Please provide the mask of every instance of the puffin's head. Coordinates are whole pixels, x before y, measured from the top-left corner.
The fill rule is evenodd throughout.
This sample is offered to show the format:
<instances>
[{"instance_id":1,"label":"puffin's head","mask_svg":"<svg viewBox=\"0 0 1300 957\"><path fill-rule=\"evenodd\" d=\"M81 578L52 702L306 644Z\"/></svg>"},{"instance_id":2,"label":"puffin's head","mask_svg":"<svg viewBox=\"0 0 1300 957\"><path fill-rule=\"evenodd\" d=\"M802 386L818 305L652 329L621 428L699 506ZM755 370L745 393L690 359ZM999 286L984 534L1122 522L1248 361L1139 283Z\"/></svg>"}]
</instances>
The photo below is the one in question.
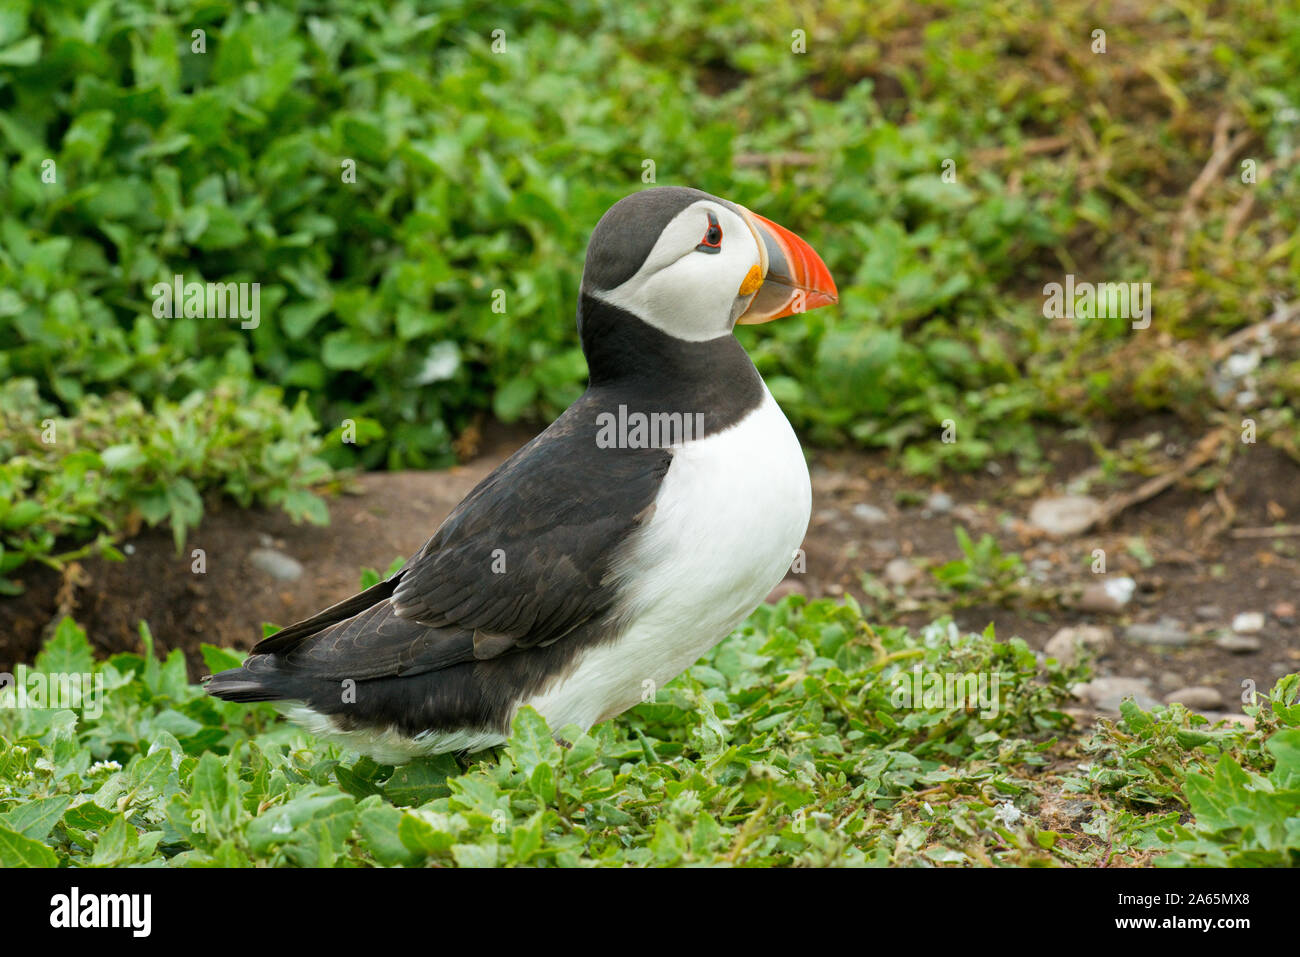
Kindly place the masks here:
<instances>
[{"instance_id":1,"label":"puffin's head","mask_svg":"<svg viewBox=\"0 0 1300 957\"><path fill-rule=\"evenodd\" d=\"M610 208L596 226L589 245L582 282L582 293L620 308L679 340L705 341L729 334L736 323L759 323L837 302L837 287L822 260L808 244L793 233L739 205L694 189L679 187L657 187L629 195Z\"/></svg>"}]
</instances>

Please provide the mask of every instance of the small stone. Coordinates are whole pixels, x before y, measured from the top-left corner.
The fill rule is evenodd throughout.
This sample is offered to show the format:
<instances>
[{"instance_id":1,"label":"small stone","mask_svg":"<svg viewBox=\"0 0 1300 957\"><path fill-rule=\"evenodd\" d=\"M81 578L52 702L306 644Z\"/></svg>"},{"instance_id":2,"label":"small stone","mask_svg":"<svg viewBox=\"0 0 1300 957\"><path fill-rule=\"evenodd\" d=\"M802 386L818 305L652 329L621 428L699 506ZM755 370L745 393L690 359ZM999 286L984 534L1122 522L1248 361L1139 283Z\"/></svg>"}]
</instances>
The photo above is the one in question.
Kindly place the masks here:
<instances>
[{"instance_id":1,"label":"small stone","mask_svg":"<svg viewBox=\"0 0 1300 957\"><path fill-rule=\"evenodd\" d=\"M1077 696L1092 703L1097 707L1109 711L1118 711L1120 705L1125 698L1132 698L1141 707L1148 710L1153 707L1158 706L1160 702L1151 697L1148 679L1111 676L1098 678L1091 681L1074 685L1071 690Z\"/></svg>"},{"instance_id":2,"label":"small stone","mask_svg":"<svg viewBox=\"0 0 1300 957\"><path fill-rule=\"evenodd\" d=\"M301 577L304 570L302 565L295 559L275 549L259 548L249 552L249 559L255 568L271 577L281 581L292 581Z\"/></svg>"},{"instance_id":3,"label":"small stone","mask_svg":"<svg viewBox=\"0 0 1300 957\"><path fill-rule=\"evenodd\" d=\"M1293 602L1287 601L1279 601L1272 607L1272 614L1281 622L1287 624L1293 624L1297 616L1297 611L1296 606Z\"/></svg>"},{"instance_id":4,"label":"small stone","mask_svg":"<svg viewBox=\"0 0 1300 957\"><path fill-rule=\"evenodd\" d=\"M1177 673L1169 671L1164 671L1158 677L1157 682L1162 690L1169 691L1182 687L1184 680L1183 676Z\"/></svg>"},{"instance_id":5,"label":"small stone","mask_svg":"<svg viewBox=\"0 0 1300 957\"><path fill-rule=\"evenodd\" d=\"M1258 350L1253 350L1249 352L1230 355L1224 363L1223 368L1227 375L1233 378L1243 378L1258 368L1262 357Z\"/></svg>"},{"instance_id":6,"label":"small stone","mask_svg":"<svg viewBox=\"0 0 1300 957\"><path fill-rule=\"evenodd\" d=\"M1127 641L1145 645L1172 647L1181 647L1190 643L1193 637L1177 620L1167 617L1163 617L1153 624L1133 624L1125 630L1124 636Z\"/></svg>"},{"instance_id":7,"label":"small stone","mask_svg":"<svg viewBox=\"0 0 1300 957\"><path fill-rule=\"evenodd\" d=\"M867 548L876 558L891 558L898 555L900 551L900 547L897 541L892 539L874 539L867 542Z\"/></svg>"},{"instance_id":8,"label":"small stone","mask_svg":"<svg viewBox=\"0 0 1300 957\"><path fill-rule=\"evenodd\" d=\"M1243 612L1234 617L1232 623L1232 630L1238 634L1255 634L1263 630L1265 623L1265 615L1260 612Z\"/></svg>"},{"instance_id":9,"label":"small stone","mask_svg":"<svg viewBox=\"0 0 1300 957\"><path fill-rule=\"evenodd\" d=\"M921 571L911 560L903 558L894 558L887 563L884 570L884 577L888 584L905 587L913 583L921 577Z\"/></svg>"},{"instance_id":10,"label":"small stone","mask_svg":"<svg viewBox=\"0 0 1300 957\"><path fill-rule=\"evenodd\" d=\"M1136 590L1136 582L1130 577L1117 577L1091 583L1084 587L1077 606L1080 610L1101 613L1118 613L1130 602Z\"/></svg>"},{"instance_id":11,"label":"small stone","mask_svg":"<svg viewBox=\"0 0 1300 957\"><path fill-rule=\"evenodd\" d=\"M1165 703L1169 704L1178 703L1193 711L1214 711L1221 710L1225 704L1223 696L1216 688L1203 686L1193 686L1179 689L1166 694L1164 698Z\"/></svg>"},{"instance_id":12,"label":"small stone","mask_svg":"<svg viewBox=\"0 0 1300 957\"><path fill-rule=\"evenodd\" d=\"M1201 621L1213 621L1221 619L1223 615L1221 607L1214 604L1203 604L1196 607L1194 611L1195 617Z\"/></svg>"},{"instance_id":13,"label":"small stone","mask_svg":"<svg viewBox=\"0 0 1300 957\"><path fill-rule=\"evenodd\" d=\"M1031 507L1028 519L1030 524L1057 538L1068 538L1086 530L1101 516L1101 504L1090 496L1061 496L1040 499Z\"/></svg>"},{"instance_id":14,"label":"small stone","mask_svg":"<svg viewBox=\"0 0 1300 957\"><path fill-rule=\"evenodd\" d=\"M1215 645L1220 649L1236 654L1248 654L1260 651L1263 643L1256 637L1249 635L1243 635L1229 632L1221 635L1215 640Z\"/></svg>"},{"instance_id":15,"label":"small stone","mask_svg":"<svg viewBox=\"0 0 1300 957\"><path fill-rule=\"evenodd\" d=\"M1070 666L1077 661L1080 649L1090 649L1098 658L1102 656L1113 646L1114 638L1112 629L1100 626L1081 625L1061 628L1050 638L1044 647L1044 652L1050 657L1056 658L1063 666Z\"/></svg>"},{"instance_id":16,"label":"small stone","mask_svg":"<svg viewBox=\"0 0 1300 957\"><path fill-rule=\"evenodd\" d=\"M938 514L946 514L952 510L954 506L954 501L951 496L944 492L940 491L936 491L929 496L926 501L925 507L932 512Z\"/></svg>"},{"instance_id":17,"label":"small stone","mask_svg":"<svg viewBox=\"0 0 1300 957\"><path fill-rule=\"evenodd\" d=\"M1241 635L1257 635L1264 630L1264 611L1243 611L1241 615L1236 615L1232 620L1232 630Z\"/></svg>"},{"instance_id":18,"label":"small stone","mask_svg":"<svg viewBox=\"0 0 1300 957\"><path fill-rule=\"evenodd\" d=\"M852 513L854 517L868 524L884 524L888 522L889 518L886 512L876 506L864 503L858 503L853 506Z\"/></svg>"}]
</instances>

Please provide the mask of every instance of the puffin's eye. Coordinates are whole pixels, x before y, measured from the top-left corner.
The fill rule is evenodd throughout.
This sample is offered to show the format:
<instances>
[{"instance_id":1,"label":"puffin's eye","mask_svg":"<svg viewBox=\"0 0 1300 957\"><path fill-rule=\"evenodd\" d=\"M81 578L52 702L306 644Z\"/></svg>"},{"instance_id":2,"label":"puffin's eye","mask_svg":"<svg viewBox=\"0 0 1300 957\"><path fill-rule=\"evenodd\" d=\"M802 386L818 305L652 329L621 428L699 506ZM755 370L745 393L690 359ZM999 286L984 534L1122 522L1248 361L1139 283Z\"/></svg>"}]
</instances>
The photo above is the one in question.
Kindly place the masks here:
<instances>
[{"instance_id":1,"label":"puffin's eye","mask_svg":"<svg viewBox=\"0 0 1300 957\"><path fill-rule=\"evenodd\" d=\"M701 242L696 247L697 251L709 253L719 253L722 236L722 231L717 219L712 212L707 212L708 228Z\"/></svg>"}]
</instances>

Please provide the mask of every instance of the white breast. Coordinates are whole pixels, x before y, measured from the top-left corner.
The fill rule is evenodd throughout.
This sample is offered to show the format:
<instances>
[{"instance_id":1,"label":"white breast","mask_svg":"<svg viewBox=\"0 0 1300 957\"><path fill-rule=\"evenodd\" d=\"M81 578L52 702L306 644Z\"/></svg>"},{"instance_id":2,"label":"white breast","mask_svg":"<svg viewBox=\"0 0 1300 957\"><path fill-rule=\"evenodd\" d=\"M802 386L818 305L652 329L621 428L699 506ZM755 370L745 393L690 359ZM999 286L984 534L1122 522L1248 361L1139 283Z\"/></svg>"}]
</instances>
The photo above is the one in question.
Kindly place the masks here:
<instances>
[{"instance_id":1,"label":"white breast","mask_svg":"<svg viewBox=\"0 0 1300 957\"><path fill-rule=\"evenodd\" d=\"M570 675L527 702L546 716L553 730L571 722L585 728L632 707L683 671L742 622L785 575L806 532L811 510L811 490L807 467L796 435L767 390L762 404L733 428L678 447L655 501L655 510L646 528L631 542L616 571L628 590L626 609L627 631L618 639L584 652Z\"/></svg>"}]
</instances>

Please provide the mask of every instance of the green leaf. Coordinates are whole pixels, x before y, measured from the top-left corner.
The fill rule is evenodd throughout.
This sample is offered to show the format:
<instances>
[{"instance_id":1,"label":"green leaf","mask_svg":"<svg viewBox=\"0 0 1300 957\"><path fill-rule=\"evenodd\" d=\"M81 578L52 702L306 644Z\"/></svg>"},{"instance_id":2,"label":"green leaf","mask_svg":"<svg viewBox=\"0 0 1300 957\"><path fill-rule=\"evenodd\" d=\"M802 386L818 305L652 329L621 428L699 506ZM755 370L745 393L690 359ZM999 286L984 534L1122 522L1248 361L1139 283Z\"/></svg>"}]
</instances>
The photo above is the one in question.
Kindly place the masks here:
<instances>
[{"instance_id":1,"label":"green leaf","mask_svg":"<svg viewBox=\"0 0 1300 957\"><path fill-rule=\"evenodd\" d=\"M404 815L400 810L387 805L381 805L363 810L359 818L359 828L363 842L378 862L386 866L404 866L416 863L420 856L403 843L399 834L399 826Z\"/></svg>"},{"instance_id":2,"label":"green leaf","mask_svg":"<svg viewBox=\"0 0 1300 957\"><path fill-rule=\"evenodd\" d=\"M329 334L323 340L321 356L327 368L339 370L359 370L368 367L390 348L386 343L368 340L352 330L340 330Z\"/></svg>"},{"instance_id":3,"label":"green leaf","mask_svg":"<svg viewBox=\"0 0 1300 957\"><path fill-rule=\"evenodd\" d=\"M58 865L57 854L44 844L6 827L0 825L0 867L33 867L52 868Z\"/></svg>"},{"instance_id":4,"label":"green leaf","mask_svg":"<svg viewBox=\"0 0 1300 957\"><path fill-rule=\"evenodd\" d=\"M222 671L240 668L245 658L244 654L231 649L222 648L205 643L200 643L200 652L205 665L210 673L214 675Z\"/></svg>"},{"instance_id":5,"label":"green leaf","mask_svg":"<svg viewBox=\"0 0 1300 957\"><path fill-rule=\"evenodd\" d=\"M0 65L19 66L28 66L36 63L40 58L42 46L40 38L33 36L12 45L0 51Z\"/></svg>"},{"instance_id":6,"label":"green leaf","mask_svg":"<svg viewBox=\"0 0 1300 957\"><path fill-rule=\"evenodd\" d=\"M551 768L561 766L561 749L554 739L544 718L532 706L521 707L513 720L511 737L506 746L508 753L522 772L530 776L540 766ZM550 786L553 789L553 777Z\"/></svg>"},{"instance_id":7,"label":"green leaf","mask_svg":"<svg viewBox=\"0 0 1300 957\"><path fill-rule=\"evenodd\" d=\"M449 793L446 783L448 778L460 773L460 767L453 755L445 754L430 758L418 759L397 769L383 787L384 793L393 804L400 806L409 806L422 804L432 799Z\"/></svg>"},{"instance_id":8,"label":"green leaf","mask_svg":"<svg viewBox=\"0 0 1300 957\"><path fill-rule=\"evenodd\" d=\"M7 828L35 841L44 841L71 804L72 799L68 794L32 800L0 815L0 827Z\"/></svg>"},{"instance_id":9,"label":"green leaf","mask_svg":"<svg viewBox=\"0 0 1300 957\"><path fill-rule=\"evenodd\" d=\"M48 675L66 675L91 673L93 666L93 654L85 633L70 617L64 617L59 623L53 636L47 642L35 661L36 670Z\"/></svg>"},{"instance_id":10,"label":"green leaf","mask_svg":"<svg viewBox=\"0 0 1300 957\"><path fill-rule=\"evenodd\" d=\"M508 382L495 392L493 399L493 413L504 422L514 422L535 402L537 391L536 383L530 379L519 377Z\"/></svg>"}]
</instances>

